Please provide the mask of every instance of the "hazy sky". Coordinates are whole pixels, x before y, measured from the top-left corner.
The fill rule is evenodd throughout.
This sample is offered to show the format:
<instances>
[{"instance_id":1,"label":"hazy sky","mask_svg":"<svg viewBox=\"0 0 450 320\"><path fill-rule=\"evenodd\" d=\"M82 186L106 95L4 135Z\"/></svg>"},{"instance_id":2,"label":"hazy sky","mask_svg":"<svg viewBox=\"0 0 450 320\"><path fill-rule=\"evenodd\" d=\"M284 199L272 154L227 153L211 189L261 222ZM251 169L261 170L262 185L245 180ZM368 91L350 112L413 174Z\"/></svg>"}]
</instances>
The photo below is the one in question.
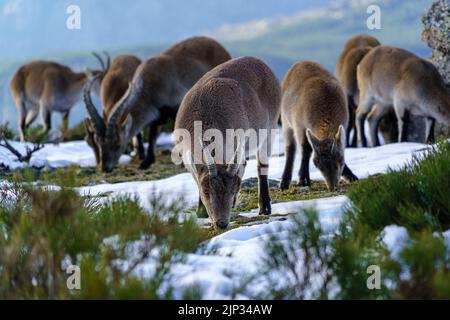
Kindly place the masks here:
<instances>
[{"instance_id":1,"label":"hazy sky","mask_svg":"<svg viewBox=\"0 0 450 320\"><path fill-rule=\"evenodd\" d=\"M329 3L330 0L188 0L0 0L0 58L18 58L57 52L151 44L169 43L192 35L210 31L227 24L234 24L269 17L287 15L303 9L321 7ZM66 11L70 4L80 7L81 29L70 30L65 26L69 16Z\"/></svg>"}]
</instances>

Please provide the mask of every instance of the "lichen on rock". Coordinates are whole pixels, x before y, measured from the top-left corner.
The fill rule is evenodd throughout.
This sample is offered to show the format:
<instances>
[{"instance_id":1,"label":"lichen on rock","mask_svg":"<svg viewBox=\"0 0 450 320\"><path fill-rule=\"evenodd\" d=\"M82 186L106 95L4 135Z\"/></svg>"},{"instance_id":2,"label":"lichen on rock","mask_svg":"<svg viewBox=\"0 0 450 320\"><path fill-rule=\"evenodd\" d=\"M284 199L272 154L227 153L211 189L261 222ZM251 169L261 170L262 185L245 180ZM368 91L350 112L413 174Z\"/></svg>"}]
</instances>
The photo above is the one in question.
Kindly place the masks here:
<instances>
[{"instance_id":1,"label":"lichen on rock","mask_svg":"<svg viewBox=\"0 0 450 320\"><path fill-rule=\"evenodd\" d=\"M422 21L424 28L422 34L422 40L427 43L429 47L433 49L432 57L430 57L431 61L435 64L442 75L446 83L450 88L450 0L438 0L433 3L427 11L423 14Z\"/></svg>"}]
</instances>

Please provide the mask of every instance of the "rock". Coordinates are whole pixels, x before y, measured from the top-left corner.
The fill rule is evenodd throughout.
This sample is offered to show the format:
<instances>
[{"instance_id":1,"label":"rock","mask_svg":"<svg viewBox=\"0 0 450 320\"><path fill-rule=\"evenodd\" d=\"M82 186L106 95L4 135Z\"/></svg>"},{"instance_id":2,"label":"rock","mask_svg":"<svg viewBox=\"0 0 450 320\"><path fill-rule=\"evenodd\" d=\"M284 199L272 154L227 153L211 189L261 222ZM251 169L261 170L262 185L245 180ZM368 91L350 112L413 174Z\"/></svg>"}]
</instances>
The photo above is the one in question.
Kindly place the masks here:
<instances>
[{"instance_id":1,"label":"rock","mask_svg":"<svg viewBox=\"0 0 450 320\"><path fill-rule=\"evenodd\" d=\"M423 15L422 20L424 27L422 34L422 40L427 43L429 47L433 49L430 59L435 65L449 88L450 88L450 0L436 0ZM436 135L450 135L450 127L440 124L436 124Z\"/></svg>"},{"instance_id":2,"label":"rock","mask_svg":"<svg viewBox=\"0 0 450 320\"><path fill-rule=\"evenodd\" d=\"M450 0L439 0L434 2L428 10L423 14L422 21L424 28L422 35L422 40L426 42L429 47L433 49L433 54L431 58L442 72L447 84L450 84L450 64L448 63L450 59Z\"/></svg>"}]
</instances>

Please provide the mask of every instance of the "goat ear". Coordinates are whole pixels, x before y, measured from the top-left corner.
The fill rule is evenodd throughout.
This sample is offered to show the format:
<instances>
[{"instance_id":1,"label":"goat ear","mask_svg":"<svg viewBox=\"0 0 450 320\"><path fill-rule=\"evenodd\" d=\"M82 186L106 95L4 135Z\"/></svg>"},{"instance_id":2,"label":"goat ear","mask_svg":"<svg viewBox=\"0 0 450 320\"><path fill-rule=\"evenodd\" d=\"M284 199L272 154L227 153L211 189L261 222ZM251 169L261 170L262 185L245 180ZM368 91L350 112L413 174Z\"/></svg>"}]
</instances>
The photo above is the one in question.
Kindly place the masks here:
<instances>
[{"instance_id":1,"label":"goat ear","mask_svg":"<svg viewBox=\"0 0 450 320\"><path fill-rule=\"evenodd\" d=\"M343 125L340 125L337 132L335 137L337 142L338 146L345 146L346 136L345 129Z\"/></svg>"},{"instance_id":2,"label":"goat ear","mask_svg":"<svg viewBox=\"0 0 450 320\"><path fill-rule=\"evenodd\" d=\"M317 154L319 146L321 141L314 135L310 129L306 129L306 136L311 146Z\"/></svg>"}]
</instances>

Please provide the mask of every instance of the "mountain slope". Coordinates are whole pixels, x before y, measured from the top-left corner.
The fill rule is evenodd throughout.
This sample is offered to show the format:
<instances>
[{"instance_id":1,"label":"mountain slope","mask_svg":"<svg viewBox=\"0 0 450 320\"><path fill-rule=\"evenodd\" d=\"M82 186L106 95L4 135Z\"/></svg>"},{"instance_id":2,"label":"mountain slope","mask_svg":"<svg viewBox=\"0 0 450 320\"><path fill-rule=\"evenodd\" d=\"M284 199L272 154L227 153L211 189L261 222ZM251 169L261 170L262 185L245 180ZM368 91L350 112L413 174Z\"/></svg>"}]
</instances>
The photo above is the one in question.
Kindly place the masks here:
<instances>
[{"instance_id":1,"label":"mountain slope","mask_svg":"<svg viewBox=\"0 0 450 320\"><path fill-rule=\"evenodd\" d=\"M403 1L386 0L377 2L381 9L382 30L368 30L366 24L367 16L366 11L367 5L362 4L352 5L344 5L320 11L316 11L316 15L312 17L300 14L293 17L291 22L284 26L278 27L276 25L267 27L269 31L252 39L248 39L225 42L226 45L232 49L235 55L255 55L265 58L272 66L279 77L283 76L291 64L299 60L314 60L320 62L332 71L345 43L349 37L361 33L367 33L376 37L384 44L406 48L422 56L428 56L431 51L421 40L421 15L433 0L417 0ZM252 33L249 29L246 33Z\"/></svg>"}]
</instances>

